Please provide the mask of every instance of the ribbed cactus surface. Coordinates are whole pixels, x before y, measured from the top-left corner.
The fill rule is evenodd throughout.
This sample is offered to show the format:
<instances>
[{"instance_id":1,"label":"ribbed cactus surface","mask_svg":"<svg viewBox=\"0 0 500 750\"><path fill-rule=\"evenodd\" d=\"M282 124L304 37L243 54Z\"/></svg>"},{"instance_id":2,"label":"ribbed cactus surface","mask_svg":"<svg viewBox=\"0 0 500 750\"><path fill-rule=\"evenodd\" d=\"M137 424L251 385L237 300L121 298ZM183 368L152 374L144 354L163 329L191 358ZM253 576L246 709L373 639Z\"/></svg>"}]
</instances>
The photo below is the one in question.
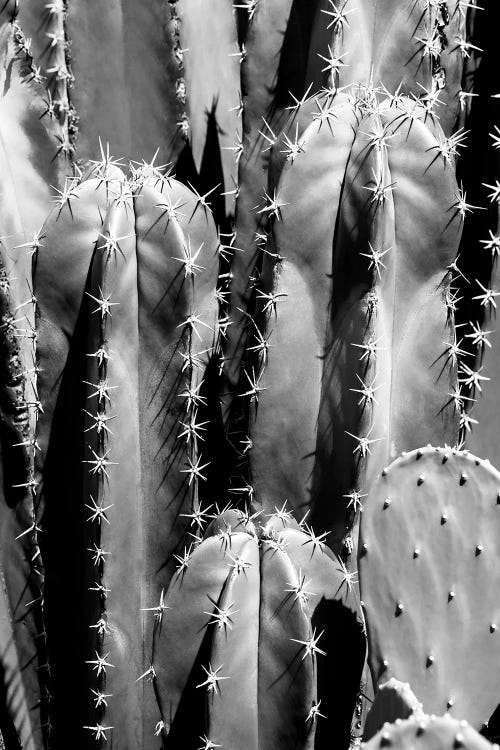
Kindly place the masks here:
<instances>
[{"instance_id":1,"label":"ribbed cactus surface","mask_svg":"<svg viewBox=\"0 0 500 750\"><path fill-rule=\"evenodd\" d=\"M356 747L487 747L498 735L498 496L500 489L497 308L498 304L500 93L496 48L500 9L489 0L0 0L0 742L7 750L111 747L115 750L317 750Z\"/></svg>"}]
</instances>

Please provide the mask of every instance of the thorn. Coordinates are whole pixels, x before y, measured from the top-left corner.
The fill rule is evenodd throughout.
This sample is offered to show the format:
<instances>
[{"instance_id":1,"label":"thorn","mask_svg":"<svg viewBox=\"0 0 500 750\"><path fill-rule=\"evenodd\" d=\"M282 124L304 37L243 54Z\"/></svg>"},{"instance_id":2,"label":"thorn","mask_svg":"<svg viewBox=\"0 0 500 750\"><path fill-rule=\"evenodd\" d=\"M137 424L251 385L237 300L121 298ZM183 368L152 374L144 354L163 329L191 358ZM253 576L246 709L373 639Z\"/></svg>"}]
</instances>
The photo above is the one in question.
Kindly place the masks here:
<instances>
[{"instance_id":1,"label":"thorn","mask_svg":"<svg viewBox=\"0 0 500 750\"><path fill-rule=\"evenodd\" d=\"M387 268L382 261L382 257L391 250L393 249L392 246L384 250L374 250L370 242L368 242L370 250L370 253L361 253L359 254L370 259L369 270L374 269L380 280L381 276L380 268Z\"/></svg>"},{"instance_id":2,"label":"thorn","mask_svg":"<svg viewBox=\"0 0 500 750\"><path fill-rule=\"evenodd\" d=\"M233 624L232 616L240 610L233 610L234 602L224 608L221 608L211 600L210 600L214 606L216 611L212 612L204 611L204 614L209 615L212 619L206 624L216 626L217 628L226 630L226 628L232 629Z\"/></svg>"},{"instance_id":3,"label":"thorn","mask_svg":"<svg viewBox=\"0 0 500 750\"><path fill-rule=\"evenodd\" d=\"M337 8L337 7L332 0L328 0L329 3L332 10L327 10L321 9L321 12L330 17L332 17L327 26L327 31L333 26L335 31L338 31L346 26L350 29L350 25L347 16L356 10L356 8L345 11L345 8L349 0L345 0L345 1L341 9Z\"/></svg>"},{"instance_id":4,"label":"thorn","mask_svg":"<svg viewBox=\"0 0 500 750\"><path fill-rule=\"evenodd\" d=\"M313 84L311 83L302 97L299 100L292 92L288 92L291 98L294 100L294 104L286 107L285 110L293 112L297 112L303 104L304 105L308 98Z\"/></svg>"},{"instance_id":5,"label":"thorn","mask_svg":"<svg viewBox=\"0 0 500 750\"><path fill-rule=\"evenodd\" d=\"M94 465L89 470L90 473L93 474L105 475L109 480L109 475L107 471L107 467L111 465L119 465L118 462L108 461L106 458L111 450L106 451L102 456L98 455L91 446L88 446L90 450L94 457L94 459L90 460L85 460L82 462Z\"/></svg>"},{"instance_id":6,"label":"thorn","mask_svg":"<svg viewBox=\"0 0 500 750\"><path fill-rule=\"evenodd\" d=\"M229 679L229 677L224 677L219 675L220 671L223 667L222 663L217 669L214 670L209 661L208 669L202 665L202 667L208 678L203 682L195 686L199 688L206 686L208 691L206 692L215 694L220 693L219 682L222 680Z\"/></svg>"},{"instance_id":7,"label":"thorn","mask_svg":"<svg viewBox=\"0 0 500 750\"><path fill-rule=\"evenodd\" d=\"M321 699L317 704L313 703L304 723L308 723L310 721L314 723L319 717L326 718L326 716L320 712Z\"/></svg>"},{"instance_id":8,"label":"thorn","mask_svg":"<svg viewBox=\"0 0 500 750\"><path fill-rule=\"evenodd\" d=\"M109 524L110 523L105 514L107 510L108 510L115 505L112 504L105 506L101 504L97 504L91 494L90 498L92 505L85 504L85 507L92 511L91 516L87 518L87 522L93 522L97 520L100 522L102 520Z\"/></svg>"},{"instance_id":9,"label":"thorn","mask_svg":"<svg viewBox=\"0 0 500 750\"><path fill-rule=\"evenodd\" d=\"M84 726L83 728L91 731L95 734L94 739L97 741L101 740L107 741L106 731L111 731L114 728L111 726L104 726L100 724L96 724L95 726Z\"/></svg>"},{"instance_id":10,"label":"thorn","mask_svg":"<svg viewBox=\"0 0 500 750\"><path fill-rule=\"evenodd\" d=\"M192 255L189 236L187 239L187 243L184 248L187 257L183 258L173 257L172 259L176 260L184 264L184 278L190 277L194 278L197 272L200 272L207 269L202 266L197 264L196 261L204 245L203 241L194 255Z\"/></svg>"},{"instance_id":11,"label":"thorn","mask_svg":"<svg viewBox=\"0 0 500 750\"><path fill-rule=\"evenodd\" d=\"M163 588L160 594L160 601L158 606L146 608L142 608L141 611L153 611L155 619L161 624L165 611L170 608L164 603L165 596L165 592Z\"/></svg>"},{"instance_id":12,"label":"thorn","mask_svg":"<svg viewBox=\"0 0 500 750\"><path fill-rule=\"evenodd\" d=\"M317 56L323 60L327 64L320 72L324 72L328 71L332 77L332 79L339 74L341 67L348 67L348 65L342 62L343 57L345 57L345 53L337 57L333 53L332 47L328 46L329 58L317 52Z\"/></svg>"},{"instance_id":13,"label":"thorn","mask_svg":"<svg viewBox=\"0 0 500 750\"><path fill-rule=\"evenodd\" d=\"M182 573L189 567L190 559L191 561L192 548L190 547L185 549L182 555L173 554L173 556L179 563L177 568L177 572Z\"/></svg>"},{"instance_id":14,"label":"thorn","mask_svg":"<svg viewBox=\"0 0 500 750\"><path fill-rule=\"evenodd\" d=\"M473 387L477 388L482 393L481 381L489 381L491 378L481 375L483 368L479 368L479 370L475 371L473 370L464 363L462 363L461 367L461 371L466 377L460 381L470 389Z\"/></svg>"},{"instance_id":15,"label":"thorn","mask_svg":"<svg viewBox=\"0 0 500 750\"><path fill-rule=\"evenodd\" d=\"M476 283L480 286L484 293L472 297L473 300L480 300L481 306L486 306L490 310L493 308L497 309L496 297L500 295L500 294L491 289L484 287L481 282L475 279Z\"/></svg>"},{"instance_id":16,"label":"thorn","mask_svg":"<svg viewBox=\"0 0 500 750\"><path fill-rule=\"evenodd\" d=\"M107 707L108 704L106 699L112 697L112 694L105 694L95 690L91 688L91 692L94 694L95 698L94 699L96 709L101 706Z\"/></svg>"},{"instance_id":17,"label":"thorn","mask_svg":"<svg viewBox=\"0 0 500 750\"><path fill-rule=\"evenodd\" d=\"M96 650L96 660L88 660L84 663L88 664L93 665L93 670L96 671L98 676L106 673L106 668L113 668L115 666L106 661L109 656L109 652L103 656L99 656L98 652Z\"/></svg>"},{"instance_id":18,"label":"thorn","mask_svg":"<svg viewBox=\"0 0 500 750\"><path fill-rule=\"evenodd\" d=\"M258 212L257 210L257 214L265 213L269 216L274 216L278 221L282 220L281 212L281 208L290 204L280 202L279 195L275 189L273 193L273 197L271 198L266 191L264 191L266 204Z\"/></svg>"},{"instance_id":19,"label":"thorn","mask_svg":"<svg viewBox=\"0 0 500 750\"><path fill-rule=\"evenodd\" d=\"M347 504L347 508L353 507L354 514L358 510L362 510L362 498L367 497L367 494L361 494L358 490L353 490L349 493L342 496L349 499L349 503Z\"/></svg>"},{"instance_id":20,"label":"thorn","mask_svg":"<svg viewBox=\"0 0 500 750\"><path fill-rule=\"evenodd\" d=\"M355 435L346 430L344 432L351 437L356 440L358 444L356 446L353 451L353 455L354 454L359 451L361 457L364 458L368 456L366 455L371 455L370 444L383 440L383 438L373 439L369 439L369 436L374 428L373 424L366 436L362 437Z\"/></svg>"},{"instance_id":21,"label":"thorn","mask_svg":"<svg viewBox=\"0 0 500 750\"><path fill-rule=\"evenodd\" d=\"M156 677L156 672L152 664L141 676L140 676L136 679L136 683L144 679L148 679L147 680L152 682Z\"/></svg>"},{"instance_id":22,"label":"thorn","mask_svg":"<svg viewBox=\"0 0 500 750\"><path fill-rule=\"evenodd\" d=\"M294 595L294 602L298 601L301 605L305 606L309 602L309 597L314 595L314 592L307 591L306 587L311 583L311 580L306 580L300 569L298 570L298 583L294 583L288 582L287 585L291 587L285 590L286 592Z\"/></svg>"},{"instance_id":23,"label":"thorn","mask_svg":"<svg viewBox=\"0 0 500 750\"><path fill-rule=\"evenodd\" d=\"M301 640L293 638L289 639L292 641L304 645L304 655L303 653L302 662L309 654L312 658L316 654L326 655L326 652L320 649L317 644L324 632L323 630L317 637L315 629L314 628L311 637L309 640Z\"/></svg>"},{"instance_id":24,"label":"thorn","mask_svg":"<svg viewBox=\"0 0 500 750\"><path fill-rule=\"evenodd\" d=\"M189 479L188 484L191 485L194 479L196 480L200 479L203 481L207 481L207 478L201 473L203 469L209 466L211 462L210 461L200 466L200 463L202 459L201 455L194 461L188 457L187 460L189 467L184 470L180 470L181 473L185 473L189 474Z\"/></svg>"},{"instance_id":25,"label":"thorn","mask_svg":"<svg viewBox=\"0 0 500 750\"><path fill-rule=\"evenodd\" d=\"M312 528L305 523L302 526L304 534L308 536L307 540L303 542L301 546L305 546L308 544L312 544L312 551L311 556L317 551L324 552L326 546L324 541L331 531L324 532L318 535L316 535Z\"/></svg>"},{"instance_id":26,"label":"thorn","mask_svg":"<svg viewBox=\"0 0 500 750\"><path fill-rule=\"evenodd\" d=\"M256 377L254 368L252 368L252 375L251 377L245 369L244 374L248 381L250 387L249 390L243 393L239 394L238 393L239 397L244 397L249 396L251 402L254 400L257 405L259 401L259 394L268 388L260 386L260 380L263 374L263 371Z\"/></svg>"},{"instance_id":27,"label":"thorn","mask_svg":"<svg viewBox=\"0 0 500 750\"><path fill-rule=\"evenodd\" d=\"M245 560L239 556L234 557L230 554L228 555L232 562L233 563L228 563L228 567L232 570L232 575L235 577L239 575L247 569L251 568L253 564Z\"/></svg>"},{"instance_id":28,"label":"thorn","mask_svg":"<svg viewBox=\"0 0 500 750\"><path fill-rule=\"evenodd\" d=\"M362 361L365 359L369 360L371 357L375 357L377 351L382 351L386 348L378 346L379 341L381 341L383 337L382 336L375 340L371 338L367 344L359 344L353 343L352 345L358 348L365 349L359 360Z\"/></svg>"}]
</instances>

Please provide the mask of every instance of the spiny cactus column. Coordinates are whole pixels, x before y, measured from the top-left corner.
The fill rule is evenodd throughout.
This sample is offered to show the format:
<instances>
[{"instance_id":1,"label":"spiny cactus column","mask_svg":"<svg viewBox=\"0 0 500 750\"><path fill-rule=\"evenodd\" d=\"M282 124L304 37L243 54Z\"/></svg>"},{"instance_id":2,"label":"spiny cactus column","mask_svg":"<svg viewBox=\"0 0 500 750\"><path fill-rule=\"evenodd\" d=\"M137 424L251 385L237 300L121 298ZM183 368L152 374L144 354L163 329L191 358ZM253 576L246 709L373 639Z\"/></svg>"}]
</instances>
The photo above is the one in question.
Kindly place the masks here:
<instances>
[{"instance_id":1,"label":"spiny cactus column","mask_svg":"<svg viewBox=\"0 0 500 750\"><path fill-rule=\"evenodd\" d=\"M350 0L340 3L324 0L313 35L313 50L324 59L324 74L332 76L339 87L359 84L381 86L390 94L399 92L421 98L439 108L440 124L448 137L455 129L461 105L459 96L465 59L473 52L473 46L467 38L467 16L472 14L474 4L460 0L418 0L402 3L397 0Z\"/></svg>"},{"instance_id":2,"label":"spiny cactus column","mask_svg":"<svg viewBox=\"0 0 500 750\"><path fill-rule=\"evenodd\" d=\"M470 750L498 750L498 745L493 745L480 735L464 720L457 720L449 716L426 716L411 718L407 720L385 725L371 740L361 746L366 750L376 750L380 748L389 747L395 750L418 750L428 748L434 750L458 750L462 748L470 748Z\"/></svg>"},{"instance_id":3,"label":"spiny cactus column","mask_svg":"<svg viewBox=\"0 0 500 750\"><path fill-rule=\"evenodd\" d=\"M37 334L38 398L41 409L37 428L37 443L40 449L36 457L37 497L45 531L44 552L47 570L46 605L54 701L50 707L54 724L54 743L74 730L74 724L83 724L82 694L86 695L84 662L88 628L82 617L81 606L84 595L84 556L80 549L83 498L82 489L83 400L82 367L78 352L84 347L85 321L81 313L89 267L96 248L104 245L103 223L109 203L121 190L123 175L106 157L101 164L93 166L87 179L68 178L60 190L55 192L53 210L42 226L43 242L37 254L34 269L34 290L37 301ZM73 679L75 688L69 701L64 686ZM54 268L65 282L54 283ZM70 663L66 651L70 647L75 658ZM61 605L67 615L61 619Z\"/></svg>"},{"instance_id":4,"label":"spiny cactus column","mask_svg":"<svg viewBox=\"0 0 500 750\"><path fill-rule=\"evenodd\" d=\"M398 450L414 447L431 435L439 442L455 442L459 427L448 395L455 381L453 313L449 292L449 267L455 260L461 233L460 191L455 181L453 157L445 158L442 153L448 142L427 109L403 97L380 102L374 92L362 90L355 96L319 99L317 114L301 140L301 151L288 161L279 189L279 205L273 218L277 252L264 265L263 284L258 294L263 322L252 348L259 356L247 377L259 382L246 392L255 405L251 434L254 446L249 455L256 500L266 505L284 492L294 506L303 510L312 505L312 521L322 530L333 530L331 541L338 546L346 531L346 516L358 510L372 478Z\"/></svg>"},{"instance_id":5,"label":"spiny cactus column","mask_svg":"<svg viewBox=\"0 0 500 750\"><path fill-rule=\"evenodd\" d=\"M153 655L156 690L162 713L161 729L166 733L168 747L185 747L199 738L201 747L228 746L251 748L327 747L334 737L345 744L349 717L338 715L328 687L336 664L340 618L321 621L321 610L336 601L338 616L342 608L350 612L349 627L361 637L356 595L353 590L355 579L307 528L300 529L283 506L262 529L240 512L226 511L207 527L204 539L180 565L164 599L156 611L156 632ZM362 649L353 655L351 713L363 658ZM194 527L205 525L208 513L193 516ZM183 649L174 648L182 633L185 645ZM324 673L328 683L321 678L321 659L327 664ZM344 681L344 691L350 690Z\"/></svg>"},{"instance_id":6,"label":"spiny cactus column","mask_svg":"<svg viewBox=\"0 0 500 750\"><path fill-rule=\"evenodd\" d=\"M479 728L488 721L498 702L496 688L499 678L499 610L497 602L500 579L498 567L500 508L500 473L489 464L467 453L449 449L427 447L404 455L385 468L373 486L362 515L359 566L361 590L368 630L370 663L375 680L391 676L410 683L427 712L451 712L458 717L466 716L473 725ZM462 644L457 658L456 643Z\"/></svg>"},{"instance_id":7,"label":"spiny cactus column","mask_svg":"<svg viewBox=\"0 0 500 750\"><path fill-rule=\"evenodd\" d=\"M203 212L194 195L176 181L152 177L138 185L136 175L136 191L127 203L116 203L110 208L104 229L104 248L94 256L89 294L91 316L87 374L85 482L88 552L89 621L94 637L88 661L94 705L87 728L96 741L109 730L115 747L127 748L137 740L142 748L158 746L153 730L159 719L149 682L156 674L144 655L151 653L152 618L145 610L154 609L169 581L174 554L189 522L180 522L179 513L188 514L198 509L200 484L205 480L208 464L203 455L204 434L207 429L198 406L207 402L201 388L204 369L215 344L216 305L215 290L218 267L217 238L210 215ZM121 238L118 249L112 238Z\"/></svg>"},{"instance_id":8,"label":"spiny cactus column","mask_svg":"<svg viewBox=\"0 0 500 750\"><path fill-rule=\"evenodd\" d=\"M31 277L32 258L43 241L42 223L50 207L49 183L58 186L64 161L59 152L59 129L45 117L43 90L33 70L29 40L22 35L16 23L17 2L4 2L0 7L0 122L2 188L0 192L0 275L2 362L0 379L2 478L0 513L1 538L2 616L3 643L1 665L5 705L3 709L24 747L32 749L40 747L50 735L50 722L47 716L50 696L44 615L44 570L40 554L41 512L36 495L37 480L34 475L34 459L38 446L35 435L40 406L37 391L36 333L34 316L36 304Z\"/></svg>"}]
</instances>

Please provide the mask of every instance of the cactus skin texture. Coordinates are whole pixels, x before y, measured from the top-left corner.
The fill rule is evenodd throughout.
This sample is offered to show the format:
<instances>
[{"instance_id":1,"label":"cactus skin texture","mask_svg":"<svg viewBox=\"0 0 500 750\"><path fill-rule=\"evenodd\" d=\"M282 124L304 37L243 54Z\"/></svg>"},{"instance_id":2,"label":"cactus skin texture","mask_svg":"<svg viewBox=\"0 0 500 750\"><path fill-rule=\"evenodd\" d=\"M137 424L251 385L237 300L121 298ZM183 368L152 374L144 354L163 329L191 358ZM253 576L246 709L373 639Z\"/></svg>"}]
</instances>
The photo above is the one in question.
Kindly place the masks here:
<instances>
[{"instance_id":1,"label":"cactus skin texture","mask_svg":"<svg viewBox=\"0 0 500 750\"><path fill-rule=\"evenodd\" d=\"M397 719L402 720L412 717L419 717L424 715L422 705L412 691L408 683L404 683L392 678L379 686L374 700L367 715L364 727L363 740L368 741L380 730L385 723L394 723Z\"/></svg>"},{"instance_id":2,"label":"cactus skin texture","mask_svg":"<svg viewBox=\"0 0 500 750\"><path fill-rule=\"evenodd\" d=\"M155 686L170 747L185 747L187 742L196 742L196 732L225 747L251 748L328 747L334 737L344 744L348 736L347 712L341 717L329 685L338 655L335 650L341 631L341 609L347 613L346 625L357 638L358 653L353 652L352 673L348 676L350 688L344 684L344 694L353 688L350 699L352 712L363 661L360 612L353 584L342 565L329 550L296 524L283 509L272 516L264 527L258 527L238 511L226 511L208 526L203 540L192 553L188 562L180 566L165 597L166 610L157 623L152 662L163 666L156 669ZM213 690L207 689L207 670L217 670L221 680ZM182 631L185 635L185 649L173 648ZM206 713L206 724L193 722L192 704L197 706L196 716L202 721ZM323 716L315 716L315 705ZM322 610L329 615L322 620Z\"/></svg>"},{"instance_id":3,"label":"cactus skin texture","mask_svg":"<svg viewBox=\"0 0 500 750\"><path fill-rule=\"evenodd\" d=\"M404 97L379 102L370 92L361 90L358 95L319 99L317 113L331 111L330 117L316 118L302 136L302 150L284 169L278 190L281 206L274 222L275 256L264 261L260 306L265 322L260 324L271 348L253 366L262 388L252 410L250 461L256 500L264 505L281 490L301 511L311 507L311 518L319 529L333 531L330 540L338 549L346 531L346 497L354 488L365 494L375 474L400 450L415 448L432 434L436 443L455 443L459 424L448 395L456 379L456 367L446 351L453 339L452 314L447 304L450 265L458 254L462 222L456 210L457 188L453 165L437 155L436 148L444 137L438 124L419 107ZM384 189L382 196L374 195L378 185Z\"/></svg>"},{"instance_id":4,"label":"cactus skin texture","mask_svg":"<svg viewBox=\"0 0 500 750\"><path fill-rule=\"evenodd\" d=\"M417 701L396 679L410 679L426 710L450 711L481 726L498 701L496 521L500 473L457 449L423 449L382 470L401 452L429 442L459 446L467 429L467 399L480 390L479 370L469 377L461 356L475 355L481 368L484 344L461 350L460 333L471 295L457 258L474 266L477 197L466 199L459 150L485 136L497 152L500 136L474 126L476 74L483 54L472 37L476 15L493 18L489 0L393 0L0 0L0 748L34 750L89 749L138 750L314 750L359 746L362 735L381 746L395 742L402 723L374 734L386 719L419 714ZM459 747L463 741L450 717L429 721L430 744ZM358 596L354 563L362 506L360 564L367 623ZM477 304L492 329L496 293ZM400 732L402 746L426 745L419 728L414 736ZM498 241L482 241L497 273ZM373 686L369 667L382 685L365 723ZM487 444L498 433L490 417L480 438ZM491 216L498 200L496 183L488 186ZM490 396L474 409L495 413Z\"/></svg>"},{"instance_id":5,"label":"cactus skin texture","mask_svg":"<svg viewBox=\"0 0 500 750\"><path fill-rule=\"evenodd\" d=\"M375 679L394 677L411 683L426 712L450 712L457 716L467 716L472 725L481 728L489 719L498 702L497 688L499 677L498 610L496 592L500 584L497 561L499 552L498 516L499 510L500 473L489 464L467 453L449 449L427 447L404 455L388 466L374 483L361 521L359 571L361 591L368 631L370 665ZM455 650L458 641L461 645L459 659Z\"/></svg>"},{"instance_id":6,"label":"cactus skin texture","mask_svg":"<svg viewBox=\"0 0 500 750\"><path fill-rule=\"evenodd\" d=\"M211 215L188 188L147 165L133 167L128 182L118 168L104 159L81 184L68 182L68 197L45 224L47 253L39 257L39 356L43 371L39 388L47 407L40 422L40 495L56 530L62 487L74 486L74 505L66 520L82 547L71 544L62 548L82 573L85 586L65 604L73 613L73 648L79 656L79 695L58 718L57 733L72 732L87 747L100 725L112 727L115 747L131 747L138 736L141 748L158 746L153 730L158 718L144 662L152 632L151 617L146 611L168 585L177 551L190 523L184 517L197 507L210 461L201 461L207 421L200 417L207 400L200 388L217 340L217 236ZM67 625L56 620L66 573L60 571L61 542L57 540L47 562L53 581L47 596L53 631L68 640ZM56 262L66 265L67 281L63 287L52 287L44 280ZM54 652L53 661L59 687L71 678L74 668ZM107 654L113 668L94 669L95 659ZM78 440L68 440L68 429L81 433ZM200 477L189 468L202 463ZM188 432L189 425L198 424L197 432ZM105 517L94 511L106 507ZM65 696L58 693L59 707ZM97 704L95 696L106 694Z\"/></svg>"},{"instance_id":7,"label":"cactus skin texture","mask_svg":"<svg viewBox=\"0 0 500 750\"><path fill-rule=\"evenodd\" d=\"M432 750L458 750L462 748L470 748L470 750L497 750L498 745L493 745L476 731L464 720L458 720L446 714L446 716L433 716L413 717L403 721L398 721L394 724L386 724L372 739L361 746L364 750L379 750L379 748L390 747L396 750L418 750L423 747Z\"/></svg>"},{"instance_id":8,"label":"cactus skin texture","mask_svg":"<svg viewBox=\"0 0 500 750\"><path fill-rule=\"evenodd\" d=\"M205 367L183 369L182 353L205 352L213 347L217 315L215 297L217 236L210 216L196 210L195 195L174 180L163 183L150 179L139 187L131 205L112 205L105 223L104 235L129 238L120 242L121 251L97 251L93 261L89 292L91 313L88 354L104 348L110 357L100 362L96 356L88 357L85 431L87 438L84 487L86 507L105 506L107 522L92 523L88 539L88 586L95 605L89 607L91 628L103 617L106 621L105 631L94 630L96 637L88 658L92 663L96 651L108 655L113 668L106 669L105 682L98 674L94 690L108 693L107 706L94 709L88 726L104 723L113 727L113 743L118 747L129 748L138 736L141 748L157 747L154 731L158 718L144 656L151 652L152 618L145 610L153 606L167 586L173 566L173 555L185 533L187 522L175 523L180 513L189 514L198 501L198 476L186 474L189 460L202 463L203 438L179 439L179 424L202 423L201 410L188 409L179 396L186 388L199 389ZM183 260L192 254L203 271L192 275L184 272ZM166 212L165 204L181 204L186 218L177 220ZM96 395L96 384L106 380L110 390L103 396ZM194 313L202 320L191 329L184 322ZM106 313L96 300L110 300L110 310ZM95 428L100 414L109 430ZM106 463L100 471L97 459L104 456ZM99 589L94 582L100 572Z\"/></svg>"}]
</instances>

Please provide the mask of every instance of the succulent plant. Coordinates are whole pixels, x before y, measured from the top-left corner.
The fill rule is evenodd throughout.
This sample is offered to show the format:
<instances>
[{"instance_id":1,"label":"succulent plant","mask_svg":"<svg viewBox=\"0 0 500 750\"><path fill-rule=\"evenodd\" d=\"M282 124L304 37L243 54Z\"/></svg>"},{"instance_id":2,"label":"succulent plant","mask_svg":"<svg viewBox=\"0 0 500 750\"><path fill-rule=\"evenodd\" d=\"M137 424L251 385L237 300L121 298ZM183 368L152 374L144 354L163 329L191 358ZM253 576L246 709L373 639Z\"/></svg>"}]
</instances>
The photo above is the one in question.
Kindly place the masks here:
<instances>
[{"instance_id":1,"label":"succulent plant","mask_svg":"<svg viewBox=\"0 0 500 750\"><path fill-rule=\"evenodd\" d=\"M464 720L458 720L448 715L442 717L434 716L413 717L403 721L397 721L393 725L387 724L368 742L361 746L367 750L375 750L375 748L391 747L397 750L408 750L416 748L430 748L442 750L450 750L464 747L476 750L489 750L496 749L498 745L493 745L480 735Z\"/></svg>"},{"instance_id":2,"label":"succulent plant","mask_svg":"<svg viewBox=\"0 0 500 750\"><path fill-rule=\"evenodd\" d=\"M379 685L374 699L367 714L364 726L363 738L365 742L369 740L386 724L413 717L424 717L422 705L411 689L409 683L403 683L393 677Z\"/></svg>"},{"instance_id":3,"label":"succulent plant","mask_svg":"<svg viewBox=\"0 0 500 750\"><path fill-rule=\"evenodd\" d=\"M375 679L394 677L410 683L426 712L441 713L448 711L458 717L467 716L472 725L479 729L486 725L498 702L496 687L499 678L498 641L498 611L495 592L500 584L497 567L500 473L488 463L466 452L429 446L401 456L383 470L373 485L362 515L359 566L361 593L367 625L370 665ZM455 642L461 643L460 659L453 656Z\"/></svg>"},{"instance_id":4,"label":"succulent plant","mask_svg":"<svg viewBox=\"0 0 500 750\"><path fill-rule=\"evenodd\" d=\"M162 714L161 730L166 734L168 747L183 747L199 740L223 746L285 748L326 747L333 739L346 744L364 660L362 617L354 587L356 579L307 526L300 528L283 505L263 525L240 511L226 510L208 525L203 540L181 561L170 587L154 612L156 620L152 664L155 688ZM342 686L343 697L331 684L331 673L335 673L339 658L335 648L339 637L353 646L351 669ZM199 531L210 518L207 512L193 517L193 526ZM182 632L186 637L186 648L179 650L174 647ZM193 721L192 704L199 708Z\"/></svg>"},{"instance_id":5,"label":"succulent plant","mask_svg":"<svg viewBox=\"0 0 500 750\"><path fill-rule=\"evenodd\" d=\"M0 441L2 476L0 503L0 739L8 750L110 747L129 749L322 748L388 744L450 746L483 741L450 719L423 719L408 680L426 711L451 712L478 727L489 720L498 699L495 629L497 470L461 450L466 445L498 465L495 393L498 187L497 88L485 79L495 71L495 31L500 12L492 1L460 0L158 0L0 0ZM368 661L355 569L358 554L369 647Z\"/></svg>"}]
</instances>

